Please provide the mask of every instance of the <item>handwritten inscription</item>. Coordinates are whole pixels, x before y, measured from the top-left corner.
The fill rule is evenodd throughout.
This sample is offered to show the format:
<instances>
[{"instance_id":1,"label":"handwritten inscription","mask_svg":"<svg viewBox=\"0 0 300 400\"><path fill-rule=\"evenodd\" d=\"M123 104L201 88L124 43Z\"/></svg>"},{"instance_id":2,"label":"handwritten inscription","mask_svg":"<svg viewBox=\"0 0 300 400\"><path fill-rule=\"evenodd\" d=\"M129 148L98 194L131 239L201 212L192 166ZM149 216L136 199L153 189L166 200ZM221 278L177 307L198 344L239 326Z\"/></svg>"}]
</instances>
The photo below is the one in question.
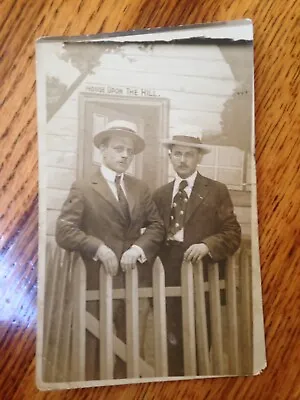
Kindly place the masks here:
<instances>
[{"instance_id":1,"label":"handwritten inscription","mask_svg":"<svg viewBox=\"0 0 300 400\"><path fill-rule=\"evenodd\" d=\"M155 97L160 97L156 93L154 89L139 88L131 87L125 87L103 86L92 86L90 85L85 88L89 92L101 94L117 95L130 96L134 96Z\"/></svg>"}]
</instances>

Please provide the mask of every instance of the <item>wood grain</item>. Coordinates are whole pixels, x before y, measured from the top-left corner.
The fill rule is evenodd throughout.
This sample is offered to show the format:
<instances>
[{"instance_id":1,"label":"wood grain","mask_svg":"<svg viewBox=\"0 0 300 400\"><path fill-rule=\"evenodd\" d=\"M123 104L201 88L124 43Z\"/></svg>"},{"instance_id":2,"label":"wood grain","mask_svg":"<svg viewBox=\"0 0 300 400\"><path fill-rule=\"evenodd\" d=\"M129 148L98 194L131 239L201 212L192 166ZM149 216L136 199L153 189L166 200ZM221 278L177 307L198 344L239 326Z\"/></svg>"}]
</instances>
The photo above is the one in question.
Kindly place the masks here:
<instances>
[{"instance_id":1,"label":"wood grain","mask_svg":"<svg viewBox=\"0 0 300 400\"><path fill-rule=\"evenodd\" d=\"M5 400L34 399L177 399L300 399L300 351L300 314L299 281L300 268L299 167L300 153L299 120L297 116L297 96L299 90L299 36L297 13L300 1L290 0L243 0L239 1L221 0L170 0L166 1L134 0L1 0L0 5L0 80L1 84L0 167L1 200L0 205L0 264L0 319L0 398ZM37 148L35 82L35 38L46 35L63 35L86 34L151 27L245 18L253 18L255 34L256 146L260 240L268 368L258 377L213 379L182 382L143 384L109 388L86 389L46 393L39 392L35 386L36 296L37 237Z\"/></svg>"}]
</instances>

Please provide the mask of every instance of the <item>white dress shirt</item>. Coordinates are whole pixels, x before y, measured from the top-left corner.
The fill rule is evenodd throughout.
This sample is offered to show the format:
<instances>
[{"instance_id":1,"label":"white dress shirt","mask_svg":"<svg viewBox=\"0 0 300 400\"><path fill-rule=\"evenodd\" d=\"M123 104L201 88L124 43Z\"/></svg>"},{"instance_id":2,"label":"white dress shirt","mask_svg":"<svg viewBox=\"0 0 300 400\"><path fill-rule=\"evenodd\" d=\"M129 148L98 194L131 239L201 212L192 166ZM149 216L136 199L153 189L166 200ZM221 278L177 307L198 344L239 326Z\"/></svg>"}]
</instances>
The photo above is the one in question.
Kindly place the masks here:
<instances>
[{"instance_id":1,"label":"white dress shirt","mask_svg":"<svg viewBox=\"0 0 300 400\"><path fill-rule=\"evenodd\" d=\"M192 175L185 179L184 179L180 177L176 174L175 180L173 188L173 192L171 206L172 207L173 200L179 189L179 184L180 186L181 181L185 180L187 182L187 186L184 189L188 197L189 198L191 194L195 181L197 175L197 171L195 171ZM183 228L177 232L173 235L168 238L171 240L175 240L181 242L183 242L184 238L184 228Z\"/></svg>"},{"instance_id":2,"label":"white dress shirt","mask_svg":"<svg viewBox=\"0 0 300 400\"><path fill-rule=\"evenodd\" d=\"M110 188L116 199L119 201L118 197L117 190L115 182L115 179L118 174L104 165L101 165L100 170L103 176ZM127 197L125 188L124 183L124 173L120 174L121 176L120 184L123 191L125 195L125 197Z\"/></svg>"},{"instance_id":3,"label":"white dress shirt","mask_svg":"<svg viewBox=\"0 0 300 400\"><path fill-rule=\"evenodd\" d=\"M115 184L115 179L118 174L117 173L106 166L102 164L100 168L101 173L106 181L117 201L119 201L117 191L116 182ZM144 252L142 248L136 245L132 245L131 247L138 249L141 253L140 258L139 256L138 260L141 264L147 261L147 259ZM124 175L122 172L121 177L120 184L125 196L126 197L127 197L124 183ZM95 262L97 260L96 255L94 258Z\"/></svg>"}]
</instances>

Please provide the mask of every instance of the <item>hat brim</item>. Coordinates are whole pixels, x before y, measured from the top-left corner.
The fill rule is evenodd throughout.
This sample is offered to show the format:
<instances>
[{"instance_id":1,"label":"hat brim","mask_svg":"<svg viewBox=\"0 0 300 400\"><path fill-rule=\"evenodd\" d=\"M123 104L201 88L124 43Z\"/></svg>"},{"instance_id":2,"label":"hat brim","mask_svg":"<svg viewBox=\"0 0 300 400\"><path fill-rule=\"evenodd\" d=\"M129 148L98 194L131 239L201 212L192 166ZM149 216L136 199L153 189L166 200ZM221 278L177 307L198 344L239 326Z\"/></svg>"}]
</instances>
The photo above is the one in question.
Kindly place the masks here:
<instances>
[{"instance_id":1,"label":"hat brim","mask_svg":"<svg viewBox=\"0 0 300 400\"><path fill-rule=\"evenodd\" d=\"M129 131L130 130L116 129L108 129L102 131L95 135L94 140L94 145L98 148L102 145L104 141L114 135L117 135L121 137L128 137L132 139L134 147L134 154L137 154L143 151L145 147L145 141L139 136L133 132Z\"/></svg>"},{"instance_id":2,"label":"hat brim","mask_svg":"<svg viewBox=\"0 0 300 400\"><path fill-rule=\"evenodd\" d=\"M199 149L204 154L211 152L211 149L210 149L204 145L195 143L191 143L177 140L167 139L162 142L163 146L170 149L173 145L176 145L188 147Z\"/></svg>"}]
</instances>

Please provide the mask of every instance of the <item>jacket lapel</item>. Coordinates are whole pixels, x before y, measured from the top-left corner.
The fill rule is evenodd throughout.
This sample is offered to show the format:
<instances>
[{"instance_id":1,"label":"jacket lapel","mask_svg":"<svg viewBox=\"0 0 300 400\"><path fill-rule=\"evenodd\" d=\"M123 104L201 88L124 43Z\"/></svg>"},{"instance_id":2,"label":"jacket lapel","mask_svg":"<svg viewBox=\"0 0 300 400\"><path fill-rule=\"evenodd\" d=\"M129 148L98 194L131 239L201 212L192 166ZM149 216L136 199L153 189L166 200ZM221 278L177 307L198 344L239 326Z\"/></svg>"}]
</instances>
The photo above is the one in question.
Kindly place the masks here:
<instances>
[{"instance_id":1,"label":"jacket lapel","mask_svg":"<svg viewBox=\"0 0 300 400\"><path fill-rule=\"evenodd\" d=\"M124 175L124 184L126 195L127 201L128 203L131 216L132 216L133 210L136 204L137 192L137 186L135 181L131 180L129 176L128 175Z\"/></svg>"},{"instance_id":2,"label":"jacket lapel","mask_svg":"<svg viewBox=\"0 0 300 400\"><path fill-rule=\"evenodd\" d=\"M195 181L187 206L185 222L187 222L191 217L194 212L199 206L203 201L207 194L209 189L208 186L208 180L204 177L202 176L198 173L196 177Z\"/></svg>"},{"instance_id":3,"label":"jacket lapel","mask_svg":"<svg viewBox=\"0 0 300 400\"><path fill-rule=\"evenodd\" d=\"M164 220L165 227L168 229L170 223L171 209L172 199L174 184L175 181L171 181L165 188L165 192L163 196L162 197L162 208L160 209L164 210L163 218Z\"/></svg>"},{"instance_id":4,"label":"jacket lapel","mask_svg":"<svg viewBox=\"0 0 300 400\"><path fill-rule=\"evenodd\" d=\"M112 192L109 186L104 178L101 173L98 172L93 175L91 179L91 182L94 189L95 190L109 203L118 211L118 213L124 217L118 201Z\"/></svg>"}]
</instances>

